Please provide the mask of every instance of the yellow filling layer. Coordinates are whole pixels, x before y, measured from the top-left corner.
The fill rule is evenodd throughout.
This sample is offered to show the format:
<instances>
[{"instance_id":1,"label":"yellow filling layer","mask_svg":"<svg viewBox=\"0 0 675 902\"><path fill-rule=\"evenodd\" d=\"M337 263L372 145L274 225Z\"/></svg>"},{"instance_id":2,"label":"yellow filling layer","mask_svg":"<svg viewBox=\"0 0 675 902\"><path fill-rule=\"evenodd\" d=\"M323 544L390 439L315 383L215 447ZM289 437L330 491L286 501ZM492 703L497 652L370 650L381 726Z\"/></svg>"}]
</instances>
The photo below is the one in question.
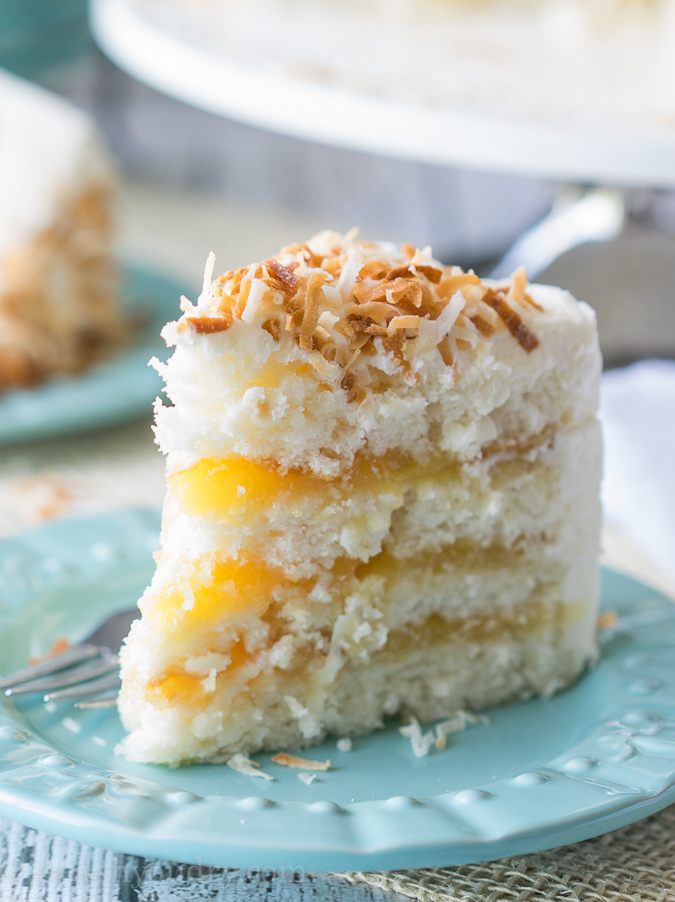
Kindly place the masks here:
<instances>
[{"instance_id":1,"label":"yellow filling layer","mask_svg":"<svg viewBox=\"0 0 675 902\"><path fill-rule=\"evenodd\" d=\"M522 604L513 609L461 618L446 619L437 613L431 615L422 623L390 632L385 647L373 653L373 660L386 661L391 664L403 663L413 653L421 649L435 650L438 645L451 645L455 640L465 644L483 644L502 641L515 641L573 622L584 614L584 604L570 605L543 603L539 599ZM205 686L205 676L186 672L181 665L167 675L148 684L147 690L157 701L161 700L166 703L188 703L204 706L213 695L213 691L223 686L223 680L229 678L244 665L254 662L254 656L246 651L242 642L238 641L233 648L228 669L218 674L218 680L209 691ZM307 647L302 666L286 673L286 677L302 671L309 677L308 667L312 661L322 663L323 655ZM358 657L353 660L358 668Z\"/></svg>"},{"instance_id":2,"label":"yellow filling layer","mask_svg":"<svg viewBox=\"0 0 675 902\"><path fill-rule=\"evenodd\" d=\"M279 502L290 504L310 496L328 501L349 497L356 492L364 491L374 495L393 495L399 507L403 504L405 486L411 482L426 479L445 480L457 475L458 465L442 458L423 464L397 454L393 454L380 458L358 455L348 473L332 479L299 470L283 470L271 464L236 457L224 458L203 458L190 467L172 474L168 478L170 494L177 499L181 510L187 515L212 516L224 521L234 513L248 512L257 513L263 505L270 507Z\"/></svg>"},{"instance_id":3,"label":"yellow filling layer","mask_svg":"<svg viewBox=\"0 0 675 902\"><path fill-rule=\"evenodd\" d=\"M257 617L262 616L272 600L272 592L275 587L288 582L279 571L267 565L253 561L234 560L212 562L202 561L202 568L185 580L176 580L170 589L153 598L153 606L148 610L143 610L144 616L153 621L153 625L163 636L175 632L193 632L197 626L225 628L228 622L245 612Z\"/></svg>"},{"instance_id":4,"label":"yellow filling layer","mask_svg":"<svg viewBox=\"0 0 675 902\"><path fill-rule=\"evenodd\" d=\"M283 634L287 628L280 616L280 608L272 596L276 589L289 599L288 591L293 587L302 595L312 589L311 580L293 585L280 571L258 562L202 560L189 577L174 583L170 589L152 596L152 604L144 612L144 617L166 641L175 641L182 650L188 642L191 655L203 655L213 651L229 656L229 664L219 672L229 676L244 665L254 663L260 652L267 650L272 642L265 628L274 622ZM510 610L473 615L467 618L446 618L437 612L422 624L391 632L381 653L404 655L413 649L428 646L460 636L462 641L485 642L506 634L523 635L540 631L553 618L574 620L583 610L557 604L554 612L549 604L536 599ZM388 586L396 582L403 566L410 569L411 561L400 562L384 551L366 563L347 558L339 559L331 572L332 584L329 592L336 603L354 591L355 585L372 576L385 578L384 586L379 582L382 597L387 598ZM477 573L511 564L521 556L501 547L479 548L467 542L455 544L442 552L425 555L412 564L415 568L441 576L448 564L464 566ZM148 689L171 700L205 696L204 676L185 672L181 665L149 685ZM361 656L364 647L358 642L352 650L356 660ZM328 633L325 637L326 649L331 645ZM353 653L345 647L348 657Z\"/></svg>"},{"instance_id":5,"label":"yellow filling layer","mask_svg":"<svg viewBox=\"0 0 675 902\"><path fill-rule=\"evenodd\" d=\"M277 503L292 504L310 495L320 499L351 496L357 491L393 495L397 506L403 505L405 485L417 480L445 480L457 475L458 466L441 457L424 465L393 454L383 458L358 456L348 474L329 480L301 470L282 471L271 464L236 457L203 459L169 477L169 490L186 515L213 516L220 520L247 512L256 513ZM215 648L231 656L227 674L253 659L254 653L246 651L239 632L264 616L271 605L275 588L285 592L291 584L281 570L268 566L259 560L196 561L194 572L164 592L153 596L152 607L143 613L165 638L188 639L199 655ZM400 655L410 649L446 640L459 633L467 641L486 641L503 631L535 632L543 626L542 616L525 604L517 613L487 615L469 620L447 620L434 614L423 626L390 635L385 651ZM448 563L466 566L477 571L509 564L519 555L502 547L482 548L467 542L458 542L441 553L425 555L424 559L404 564L439 572ZM332 573L335 598L341 595L340 581L363 580L371 574L395 581L399 562L385 551L366 563L346 558L337 561ZM147 687L169 701L204 696L203 676L187 673L182 666ZM519 463L512 460L493 465L508 470ZM547 617L551 612L540 606ZM302 587L309 592L312 584Z\"/></svg>"}]
</instances>

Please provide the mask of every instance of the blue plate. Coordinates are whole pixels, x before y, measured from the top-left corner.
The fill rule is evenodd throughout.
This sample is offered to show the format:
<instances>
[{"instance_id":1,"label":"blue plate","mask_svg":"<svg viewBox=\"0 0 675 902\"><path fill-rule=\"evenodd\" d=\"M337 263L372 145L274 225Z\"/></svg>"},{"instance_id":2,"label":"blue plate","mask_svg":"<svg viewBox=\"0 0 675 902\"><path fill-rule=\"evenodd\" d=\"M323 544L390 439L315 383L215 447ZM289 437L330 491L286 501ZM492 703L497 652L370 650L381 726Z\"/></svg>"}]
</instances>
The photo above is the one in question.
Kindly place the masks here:
<instances>
[{"instance_id":1,"label":"blue plate","mask_svg":"<svg viewBox=\"0 0 675 902\"><path fill-rule=\"evenodd\" d=\"M489 712L489 721L452 736L446 749L417 759L395 724L355 741L351 752L338 752L334 739L311 751L314 758L331 758L332 768L306 786L293 770L273 764L267 754L255 756L274 782L244 776L222 765L188 766L177 769L131 764L113 752L123 732L114 709L78 711L69 703L46 705L39 700L0 703L0 814L83 842L139 855L209 865L303 870L390 869L458 864L541 850L598 835L641 818L675 801L675 609L666 598L622 575L604 573L603 605L622 615L650 612L663 621L607 640L599 664L568 690L551 699L514 704ZM157 512L117 512L106 516L51 525L0 543L0 661L5 672L49 648L57 637L81 638L109 612L131 606L151 576L159 522Z\"/></svg>"},{"instance_id":2,"label":"blue plate","mask_svg":"<svg viewBox=\"0 0 675 902\"><path fill-rule=\"evenodd\" d=\"M180 315L179 299L185 288L164 276L139 267L127 266L123 272L123 301L126 308L141 319L143 325L132 341L111 357L76 377L56 379L32 389L0 393L0 446L20 441L48 438L112 425L142 415L150 416L151 402L162 390L162 381L154 370L148 367L148 362L153 355L166 360L167 350L159 334L164 324Z\"/></svg>"}]
</instances>

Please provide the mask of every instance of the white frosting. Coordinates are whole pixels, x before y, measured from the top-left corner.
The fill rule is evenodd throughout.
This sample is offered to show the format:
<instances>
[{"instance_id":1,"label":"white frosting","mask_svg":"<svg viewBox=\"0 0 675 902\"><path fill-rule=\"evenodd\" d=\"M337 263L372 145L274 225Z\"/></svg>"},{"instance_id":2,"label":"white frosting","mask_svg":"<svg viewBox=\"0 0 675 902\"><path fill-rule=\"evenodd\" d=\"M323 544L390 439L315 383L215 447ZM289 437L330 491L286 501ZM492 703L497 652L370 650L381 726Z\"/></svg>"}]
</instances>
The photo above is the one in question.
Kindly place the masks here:
<instances>
[{"instance_id":1,"label":"white frosting","mask_svg":"<svg viewBox=\"0 0 675 902\"><path fill-rule=\"evenodd\" d=\"M426 350L419 338L414 363L420 383L408 385L390 354L367 358L367 366L393 372L388 391L370 391L364 404L350 403L345 392L316 390L325 379L311 367L300 373L285 368L289 362L306 363L308 355L288 339L278 344L261 327L236 320L228 331L203 335L169 325L162 334L176 349L167 365L157 365L166 382L173 407L156 406L157 438L162 450L170 455L169 468L179 468L199 458L241 455L255 459L276 460L286 466L309 467L316 472L336 473L367 445L378 456L397 449L422 459L436 447L465 461L473 458L499 434L535 435L550 426L581 424L594 415L600 366L594 312L562 289L534 285L527 289L543 310L519 308L519 314L541 342L529 355L505 329L488 338L479 337L474 348L457 354L458 382L433 345ZM328 447L333 457L322 455Z\"/></svg>"}]
</instances>

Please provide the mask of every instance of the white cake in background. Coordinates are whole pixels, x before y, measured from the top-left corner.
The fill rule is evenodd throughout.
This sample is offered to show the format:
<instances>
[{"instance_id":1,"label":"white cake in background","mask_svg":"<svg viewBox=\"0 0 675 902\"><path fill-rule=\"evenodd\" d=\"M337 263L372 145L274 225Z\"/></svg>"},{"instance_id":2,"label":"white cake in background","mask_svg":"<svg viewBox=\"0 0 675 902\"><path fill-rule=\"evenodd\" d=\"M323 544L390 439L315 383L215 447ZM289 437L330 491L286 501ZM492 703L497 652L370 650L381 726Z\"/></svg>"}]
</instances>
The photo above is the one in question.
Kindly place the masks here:
<instances>
[{"instance_id":1,"label":"white cake in background","mask_svg":"<svg viewBox=\"0 0 675 902\"><path fill-rule=\"evenodd\" d=\"M29 386L53 374L77 372L118 342L124 330L116 304L117 283L111 253L112 171L91 120L67 101L0 70L0 390Z\"/></svg>"},{"instance_id":2,"label":"white cake in background","mask_svg":"<svg viewBox=\"0 0 675 902\"><path fill-rule=\"evenodd\" d=\"M121 749L133 761L169 763L221 760L236 752L308 745L330 732L341 736L371 731L388 715L413 714L424 720L534 695L549 695L574 680L595 654L599 515L600 437L596 414L600 359L593 311L560 289L528 284L523 270L505 285L490 284L434 260L429 250L362 242L327 231L266 261L206 281L196 307L184 300L182 317L162 332L174 352L167 365L157 363L173 406L156 405L156 435L167 460L168 485L156 574L140 602L141 613L122 651L123 684L118 707L128 734Z\"/></svg>"}]
</instances>

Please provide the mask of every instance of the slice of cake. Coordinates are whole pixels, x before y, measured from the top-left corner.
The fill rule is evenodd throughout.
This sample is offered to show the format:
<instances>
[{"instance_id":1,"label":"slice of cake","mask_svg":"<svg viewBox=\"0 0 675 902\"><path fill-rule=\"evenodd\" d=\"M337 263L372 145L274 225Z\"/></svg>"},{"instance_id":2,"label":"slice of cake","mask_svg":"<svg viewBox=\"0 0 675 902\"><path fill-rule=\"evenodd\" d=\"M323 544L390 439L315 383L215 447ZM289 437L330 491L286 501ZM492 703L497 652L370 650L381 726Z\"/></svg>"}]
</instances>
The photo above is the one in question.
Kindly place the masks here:
<instances>
[{"instance_id":1,"label":"slice of cake","mask_svg":"<svg viewBox=\"0 0 675 902\"><path fill-rule=\"evenodd\" d=\"M121 749L133 761L169 763L221 760L237 752L298 747L319 741L327 732L342 736L372 731L390 714L414 714L423 721L533 695L549 695L575 678L595 653L599 511L600 439L596 413L600 359L593 311L560 289L529 284L522 270L508 284L491 284L434 260L430 250L364 242L326 231L267 260L211 280L211 257L197 307L184 300L181 320L167 325L162 335L175 350L167 365L157 363L173 406L156 405L156 438L168 458L168 485L157 569L122 654L121 719L129 732Z\"/></svg>"},{"instance_id":2,"label":"slice of cake","mask_svg":"<svg viewBox=\"0 0 675 902\"><path fill-rule=\"evenodd\" d=\"M0 390L30 386L53 374L76 373L119 341L125 329L115 303L117 286L111 252L112 171L91 121L68 102L0 70L0 294Z\"/></svg>"}]
</instances>

